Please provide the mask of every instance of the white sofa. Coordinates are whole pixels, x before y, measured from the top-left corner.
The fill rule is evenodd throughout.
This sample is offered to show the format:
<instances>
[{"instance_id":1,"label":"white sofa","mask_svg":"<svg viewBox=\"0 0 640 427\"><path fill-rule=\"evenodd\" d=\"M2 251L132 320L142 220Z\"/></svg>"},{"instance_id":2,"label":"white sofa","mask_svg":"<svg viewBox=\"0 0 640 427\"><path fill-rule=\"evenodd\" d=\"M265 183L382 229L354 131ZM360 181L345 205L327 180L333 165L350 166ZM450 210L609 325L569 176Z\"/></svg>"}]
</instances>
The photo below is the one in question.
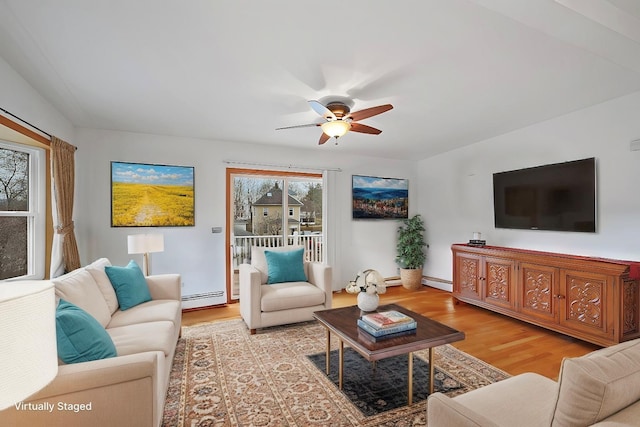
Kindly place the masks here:
<instances>
[{"instance_id":1,"label":"white sofa","mask_svg":"<svg viewBox=\"0 0 640 427\"><path fill-rule=\"evenodd\" d=\"M284 252L299 249L299 246L268 248L254 246L251 250L251 264L240 264L239 272L240 312L251 333L255 334L257 328L263 328L273 326L314 320L313 313L316 311L331 308L332 298L332 271L330 267L321 263L304 261L303 266L307 281L297 281L271 284L267 284L269 272L267 262L264 251Z\"/></svg>"},{"instance_id":2,"label":"white sofa","mask_svg":"<svg viewBox=\"0 0 640 427\"><path fill-rule=\"evenodd\" d=\"M428 397L427 414L429 427L513 427L533 427L640 426L640 340L633 340L595 351L581 357L563 359L558 382L534 373L524 373L452 398L440 393L435 393Z\"/></svg>"},{"instance_id":3,"label":"white sofa","mask_svg":"<svg viewBox=\"0 0 640 427\"><path fill-rule=\"evenodd\" d=\"M0 426L24 426L143 426L156 427L161 425L166 394L174 355L181 328L181 280L178 274L157 275L146 277L152 300L123 311L119 309L118 300L104 269L110 263L105 257L89 265L52 280L55 286L56 296L78 306L91 315L104 327L114 343L117 353L117 357L71 364L59 363L58 374L50 384L27 400L31 408L37 408L37 404L48 403L53 411L10 408L0 412Z\"/></svg>"}]
</instances>

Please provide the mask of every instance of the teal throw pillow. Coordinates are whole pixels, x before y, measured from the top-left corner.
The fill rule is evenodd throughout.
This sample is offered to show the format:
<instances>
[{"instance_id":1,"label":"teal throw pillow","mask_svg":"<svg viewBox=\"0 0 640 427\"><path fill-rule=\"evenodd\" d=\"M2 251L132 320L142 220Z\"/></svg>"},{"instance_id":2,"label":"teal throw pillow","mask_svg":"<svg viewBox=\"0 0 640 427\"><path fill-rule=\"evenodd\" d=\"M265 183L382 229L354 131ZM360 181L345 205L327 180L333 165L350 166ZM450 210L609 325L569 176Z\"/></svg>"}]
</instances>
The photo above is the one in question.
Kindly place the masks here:
<instances>
[{"instance_id":1,"label":"teal throw pillow","mask_svg":"<svg viewBox=\"0 0 640 427\"><path fill-rule=\"evenodd\" d=\"M146 280L141 270L132 259L126 267L112 266L105 266L105 271L115 291L118 302L121 310L126 310L140 304L151 300L151 297Z\"/></svg>"},{"instance_id":2,"label":"teal throw pillow","mask_svg":"<svg viewBox=\"0 0 640 427\"><path fill-rule=\"evenodd\" d=\"M80 307L61 299L56 310L56 336L58 356L61 360L68 364L103 359L117 356L116 349L111 338L102 325L94 318Z\"/></svg>"},{"instance_id":3,"label":"teal throw pillow","mask_svg":"<svg viewBox=\"0 0 640 427\"><path fill-rule=\"evenodd\" d=\"M296 250L282 252L265 250L264 252L267 263L268 277L267 284L271 284L287 282L308 281L304 269L304 247Z\"/></svg>"}]
</instances>

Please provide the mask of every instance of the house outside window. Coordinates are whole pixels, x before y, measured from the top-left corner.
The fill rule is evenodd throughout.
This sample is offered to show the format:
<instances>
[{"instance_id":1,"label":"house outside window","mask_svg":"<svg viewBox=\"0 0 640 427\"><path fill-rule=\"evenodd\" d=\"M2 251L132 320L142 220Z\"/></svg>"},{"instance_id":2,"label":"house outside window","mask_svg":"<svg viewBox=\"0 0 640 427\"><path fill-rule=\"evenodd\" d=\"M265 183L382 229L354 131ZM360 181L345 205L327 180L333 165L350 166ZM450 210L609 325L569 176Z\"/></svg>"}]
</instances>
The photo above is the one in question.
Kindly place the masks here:
<instances>
[{"instance_id":1,"label":"house outside window","mask_svg":"<svg viewBox=\"0 0 640 427\"><path fill-rule=\"evenodd\" d=\"M264 207L266 208L263 208L263 216L266 216L264 217L268 216L268 208Z\"/></svg>"},{"instance_id":2,"label":"house outside window","mask_svg":"<svg viewBox=\"0 0 640 427\"><path fill-rule=\"evenodd\" d=\"M44 279L45 248L45 155L44 150L24 145L0 141L0 280L23 279Z\"/></svg>"},{"instance_id":3,"label":"house outside window","mask_svg":"<svg viewBox=\"0 0 640 427\"><path fill-rule=\"evenodd\" d=\"M290 217L294 216L294 210L293 208L289 208L289 215Z\"/></svg>"}]
</instances>

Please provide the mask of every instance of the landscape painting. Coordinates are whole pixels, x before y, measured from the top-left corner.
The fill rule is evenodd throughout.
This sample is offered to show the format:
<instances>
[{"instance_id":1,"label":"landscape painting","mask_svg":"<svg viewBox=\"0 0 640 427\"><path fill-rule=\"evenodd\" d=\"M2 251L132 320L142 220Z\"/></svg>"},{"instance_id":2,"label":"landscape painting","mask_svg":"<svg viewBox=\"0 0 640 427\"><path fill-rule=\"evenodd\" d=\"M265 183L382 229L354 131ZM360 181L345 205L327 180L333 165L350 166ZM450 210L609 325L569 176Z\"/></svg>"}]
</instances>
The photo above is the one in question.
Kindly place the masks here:
<instances>
[{"instance_id":1,"label":"landscape painting","mask_svg":"<svg viewBox=\"0 0 640 427\"><path fill-rule=\"evenodd\" d=\"M352 175L352 207L353 219L404 219L408 218L408 180L404 179L389 178L366 176Z\"/></svg>"},{"instance_id":2,"label":"landscape painting","mask_svg":"<svg viewBox=\"0 0 640 427\"><path fill-rule=\"evenodd\" d=\"M194 209L194 167L119 162L111 161L111 227L162 227L195 226Z\"/></svg>"}]
</instances>

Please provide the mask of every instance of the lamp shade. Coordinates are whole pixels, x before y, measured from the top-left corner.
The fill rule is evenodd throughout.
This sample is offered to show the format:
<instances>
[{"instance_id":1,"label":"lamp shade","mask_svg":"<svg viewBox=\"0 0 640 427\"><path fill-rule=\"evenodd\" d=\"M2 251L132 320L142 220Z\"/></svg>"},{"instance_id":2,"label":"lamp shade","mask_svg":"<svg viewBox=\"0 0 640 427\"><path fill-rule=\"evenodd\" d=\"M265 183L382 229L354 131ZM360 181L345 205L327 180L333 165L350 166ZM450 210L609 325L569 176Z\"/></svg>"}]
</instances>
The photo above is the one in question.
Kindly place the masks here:
<instances>
[{"instance_id":1,"label":"lamp shade","mask_svg":"<svg viewBox=\"0 0 640 427\"><path fill-rule=\"evenodd\" d=\"M127 240L128 246L128 254L134 254L147 253L160 252L164 251L164 239L163 234L137 234L135 235L129 235Z\"/></svg>"},{"instance_id":2,"label":"lamp shade","mask_svg":"<svg viewBox=\"0 0 640 427\"><path fill-rule=\"evenodd\" d=\"M321 128L325 134L329 135L328 136L337 138L342 136L348 132L351 127L350 123L345 121L339 120L335 120L327 122L321 124Z\"/></svg>"},{"instance_id":3,"label":"lamp shade","mask_svg":"<svg viewBox=\"0 0 640 427\"><path fill-rule=\"evenodd\" d=\"M0 364L2 371L0 382L0 411L12 406L43 388L57 375L58 367L55 319L55 299L53 283L48 281L16 281L0 283Z\"/></svg>"}]
</instances>

